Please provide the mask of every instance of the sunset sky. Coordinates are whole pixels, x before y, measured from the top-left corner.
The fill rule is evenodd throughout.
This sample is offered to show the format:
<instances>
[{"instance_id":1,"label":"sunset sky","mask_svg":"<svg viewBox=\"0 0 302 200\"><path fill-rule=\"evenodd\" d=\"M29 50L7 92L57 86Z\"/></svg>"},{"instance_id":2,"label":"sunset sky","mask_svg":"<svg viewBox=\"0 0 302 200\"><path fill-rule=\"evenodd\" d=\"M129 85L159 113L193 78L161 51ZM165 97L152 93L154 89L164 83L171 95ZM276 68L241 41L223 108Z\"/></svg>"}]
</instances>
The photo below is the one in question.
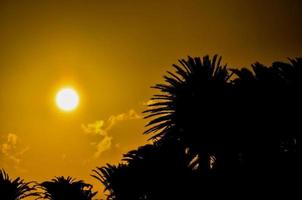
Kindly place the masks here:
<instances>
[{"instance_id":1,"label":"sunset sky","mask_svg":"<svg viewBox=\"0 0 302 200\"><path fill-rule=\"evenodd\" d=\"M276 60L284 60L288 57L302 56L302 26L302 0L176 0L172 1L156 0L149 1L141 0L35 0L0 0L0 168L4 168L12 177L20 176L28 180L43 181L60 175L71 176L94 184L98 183L90 177L91 170L106 163L117 163L124 153L145 143L148 137L142 135L146 123L141 114L154 91L150 86L162 81L162 76L180 58L184 58L189 55L194 56L212 55L216 53L222 55L225 63L232 67L248 66L256 61L268 64ZM80 100L78 107L74 111L66 112L59 109L55 103L55 95L62 87L72 87L78 92Z\"/></svg>"}]
</instances>

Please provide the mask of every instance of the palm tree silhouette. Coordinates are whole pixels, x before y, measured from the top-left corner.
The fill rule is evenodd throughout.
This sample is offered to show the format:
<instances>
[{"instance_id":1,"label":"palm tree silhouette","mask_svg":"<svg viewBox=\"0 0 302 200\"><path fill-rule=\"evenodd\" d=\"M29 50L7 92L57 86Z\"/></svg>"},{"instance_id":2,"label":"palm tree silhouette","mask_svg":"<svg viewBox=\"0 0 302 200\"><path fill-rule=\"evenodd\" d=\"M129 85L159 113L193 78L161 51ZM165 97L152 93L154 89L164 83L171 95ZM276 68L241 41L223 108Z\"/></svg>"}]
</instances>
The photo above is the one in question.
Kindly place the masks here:
<instances>
[{"instance_id":1,"label":"palm tree silhouette","mask_svg":"<svg viewBox=\"0 0 302 200\"><path fill-rule=\"evenodd\" d=\"M94 170L94 177L101 181L109 192L108 199L198 199L206 198L218 199L223 193L225 198L245 198L250 195L257 198L262 194L266 194L271 198L281 193L286 194L288 199L293 194L297 194L296 183L301 177L301 129L298 116L301 112L301 92L302 58L290 59L290 63L274 62L270 68L258 63L252 65L252 70L244 68L240 69L228 69L226 65L221 65L221 58L216 55L211 59L207 55L202 59L189 57L188 60L179 60L181 66L173 65L176 70L176 74L170 72L165 77L166 84L158 84L153 87L161 91L150 100L156 101L148 106L146 118L152 118L144 134L151 134L152 145L146 145L124 155L123 162L117 166L109 165ZM180 177L178 182L174 177ZM268 185L274 189L268 189Z\"/></svg>"},{"instance_id":2,"label":"palm tree silhouette","mask_svg":"<svg viewBox=\"0 0 302 200\"><path fill-rule=\"evenodd\" d=\"M123 158L123 163L121 163L116 166L107 164L107 166L93 170L94 174L92 176L96 178L105 185L105 190L109 191L108 199L175 199L180 198L183 194L184 190L187 194L186 196L192 192L190 190L191 186L189 182L194 174L192 170L189 166L191 159L189 159L188 153L184 151L180 143L167 141L166 143L158 142L140 147L136 150L131 151L125 154Z\"/></svg>"},{"instance_id":3,"label":"palm tree silhouette","mask_svg":"<svg viewBox=\"0 0 302 200\"><path fill-rule=\"evenodd\" d=\"M278 170L279 175L283 175L296 174L298 171L298 157L301 153L298 146L301 142L300 125L296 116L301 112L301 98L299 92L301 89L302 63L302 58L295 59L289 59L290 63L278 62L274 62L271 67L267 67L259 63L252 65L252 71L247 69L235 70L231 70L239 77L234 80L236 87L237 98L241 101L250 104L243 110L234 108L239 115L244 116L249 120L253 122L254 126L250 126L249 130L245 130L245 139L240 140L244 147L243 151L250 156L246 156L246 167L256 169L262 169L263 173L268 174L275 174ZM241 127L248 126L246 120L237 124ZM257 149L253 148L257 144ZM249 113L249 115L243 113L245 112Z\"/></svg>"},{"instance_id":4,"label":"palm tree silhouette","mask_svg":"<svg viewBox=\"0 0 302 200\"><path fill-rule=\"evenodd\" d=\"M226 119L230 113L230 94L233 86L230 80L232 75L227 69L227 65L221 65L222 58L215 55L211 60L209 56L205 56L202 60L198 57L194 58L190 57L186 60L179 60L182 67L175 65L172 66L176 69L176 74L168 72L169 76L164 76L166 84L157 84L154 88L159 89L162 94L156 95L151 99L157 102L150 105L146 111L147 115L145 118L155 118L146 125L151 127L144 134L154 134L150 139L173 138L181 140L184 145L189 148L191 153L199 156L199 167L203 172L203 174L209 174L212 169L209 164L211 158L218 157L220 152L226 155L226 151L231 145L231 140L230 135L224 134L228 128Z\"/></svg>"},{"instance_id":5,"label":"palm tree silhouette","mask_svg":"<svg viewBox=\"0 0 302 200\"><path fill-rule=\"evenodd\" d=\"M60 200L72 199L73 200L90 200L98 193L96 192L92 192L92 185L86 183L81 180L77 181L74 179L70 177L64 178L66 177L61 176L55 178L50 181L46 181L40 184L42 190L44 191L40 193L40 195L39 199Z\"/></svg>"},{"instance_id":6,"label":"palm tree silhouette","mask_svg":"<svg viewBox=\"0 0 302 200\"><path fill-rule=\"evenodd\" d=\"M109 195L107 195L107 199L109 200L120 199L140 199L138 198L132 198L137 195L131 193L136 189L132 187L130 187L134 185L132 184L133 179L131 179L132 175L127 165L125 164L118 164L118 166L107 164L107 166L102 167L95 170L93 170L95 174L91 175L100 181L101 181L104 186L105 186L105 191L103 192L109 191ZM140 191L137 190L138 194Z\"/></svg>"},{"instance_id":7,"label":"palm tree silhouette","mask_svg":"<svg viewBox=\"0 0 302 200\"><path fill-rule=\"evenodd\" d=\"M28 197L38 196L38 192L36 192L36 185L30 185L34 182L25 182L19 177L13 180L9 178L8 174L3 169L1 170L0 171L0 194L1 200L19 200Z\"/></svg>"}]
</instances>

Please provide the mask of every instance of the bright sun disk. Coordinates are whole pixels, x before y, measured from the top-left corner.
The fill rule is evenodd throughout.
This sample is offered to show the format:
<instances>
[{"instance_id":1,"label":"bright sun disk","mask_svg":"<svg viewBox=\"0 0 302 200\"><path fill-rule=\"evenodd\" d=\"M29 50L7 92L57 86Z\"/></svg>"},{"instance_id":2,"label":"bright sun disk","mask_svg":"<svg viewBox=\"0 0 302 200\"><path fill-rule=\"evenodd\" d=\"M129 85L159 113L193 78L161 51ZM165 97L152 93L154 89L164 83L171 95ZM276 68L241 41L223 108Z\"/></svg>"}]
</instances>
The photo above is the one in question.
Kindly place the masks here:
<instances>
[{"instance_id":1,"label":"bright sun disk","mask_svg":"<svg viewBox=\"0 0 302 200\"><path fill-rule=\"evenodd\" d=\"M59 108L64 111L71 111L75 109L78 106L79 102L79 97L76 91L72 88L64 88L60 90L59 90L56 96L56 103Z\"/></svg>"}]
</instances>

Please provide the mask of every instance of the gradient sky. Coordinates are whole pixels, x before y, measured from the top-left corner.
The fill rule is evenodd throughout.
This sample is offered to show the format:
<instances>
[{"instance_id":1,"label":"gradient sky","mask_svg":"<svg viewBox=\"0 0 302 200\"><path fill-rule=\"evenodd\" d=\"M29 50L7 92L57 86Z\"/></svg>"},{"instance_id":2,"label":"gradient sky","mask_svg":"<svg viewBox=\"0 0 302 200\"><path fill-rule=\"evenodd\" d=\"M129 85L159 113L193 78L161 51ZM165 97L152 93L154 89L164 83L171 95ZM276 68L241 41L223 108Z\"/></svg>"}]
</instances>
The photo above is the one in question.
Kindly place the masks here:
<instances>
[{"instance_id":1,"label":"gradient sky","mask_svg":"<svg viewBox=\"0 0 302 200\"><path fill-rule=\"evenodd\" d=\"M12 177L21 176L28 180L42 181L58 175L69 175L96 184L89 175L92 169L108 162L117 163L125 152L145 143L147 137L142 135L146 121L141 118L141 113L154 91L149 87L162 80L162 76L177 60L188 55L197 56L218 53L223 56L225 62L232 67L248 66L256 61L268 64L275 60L284 60L288 57L302 56L301 0L199 0L149 1L139 0L135 1L125 0L35 0L0 0L0 168L5 168ZM81 100L79 108L72 113L65 113L57 109L54 103L54 96L58 89L68 84L78 90Z\"/></svg>"}]
</instances>

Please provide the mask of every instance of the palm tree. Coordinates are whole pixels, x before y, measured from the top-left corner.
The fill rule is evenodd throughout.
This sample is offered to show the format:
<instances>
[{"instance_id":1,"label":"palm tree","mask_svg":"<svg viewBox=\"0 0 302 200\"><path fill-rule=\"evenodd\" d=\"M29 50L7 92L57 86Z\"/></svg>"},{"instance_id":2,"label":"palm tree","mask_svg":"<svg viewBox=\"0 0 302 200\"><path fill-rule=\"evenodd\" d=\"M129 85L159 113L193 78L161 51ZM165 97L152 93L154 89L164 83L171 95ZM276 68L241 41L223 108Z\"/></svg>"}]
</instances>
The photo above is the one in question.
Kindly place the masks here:
<instances>
[{"instance_id":1,"label":"palm tree","mask_svg":"<svg viewBox=\"0 0 302 200\"><path fill-rule=\"evenodd\" d=\"M94 174L92 176L96 178L105 185L105 190L109 191L108 200L145 199L151 200L162 199L176 199L181 197L185 198L190 194L191 182L194 173L189 166L191 160L185 151L180 147L181 143L156 142L156 143L147 145L140 147L136 150L131 151L124 155L123 162L116 166L107 164L107 166L93 170Z\"/></svg>"},{"instance_id":2,"label":"palm tree","mask_svg":"<svg viewBox=\"0 0 302 200\"><path fill-rule=\"evenodd\" d=\"M176 70L176 74L168 72L169 76L164 76L166 84L158 84L153 87L161 91L151 99L155 102L150 105L145 118L153 118L148 124L149 128L144 134L152 134L151 139L154 144L141 147L124 155L123 162L117 166L111 165L95 169L93 176L102 182L109 193L108 199L118 200L129 199L218 199L222 193L225 197L245 199L246 195L258 195L262 192L272 195L278 191L285 191L295 195L295 180L301 179L301 130L298 116L301 112L301 92L302 58L290 59L290 63L276 62L270 68L258 63L252 65L252 71L246 68L229 70L225 65L221 67L221 57L215 56L211 59L206 55L203 59L190 57L186 60L180 60L181 66L173 65ZM275 191L268 190L267 185L273 186ZM181 181L177 181L174 177L179 177Z\"/></svg>"},{"instance_id":3,"label":"palm tree","mask_svg":"<svg viewBox=\"0 0 302 200\"><path fill-rule=\"evenodd\" d=\"M38 194L36 191L36 185L32 186L30 185L34 182L24 182L24 180L19 177L13 180L9 178L8 174L7 174L4 169L0 170L0 194L1 200L19 200L28 197L38 196Z\"/></svg>"},{"instance_id":4,"label":"palm tree","mask_svg":"<svg viewBox=\"0 0 302 200\"><path fill-rule=\"evenodd\" d=\"M245 69L237 70L231 70L238 76L234 81L237 91L237 97L242 101L250 105L241 110L235 107L236 113L242 116L247 116L245 121L241 121L235 125L242 127L247 126L247 120L253 122L253 126L248 129L250 130L245 130L245 140L241 140L244 147L243 151L250 156L246 156L246 166L251 169L262 169L264 174L268 174L272 173L272 177L277 173L284 176L291 174L292 177L296 176L298 169L301 153L298 146L301 142L300 128L300 124L297 117L301 112L301 96L299 92L301 90L302 62L302 58L289 59L290 63L278 62L274 62L271 67L267 67L259 63L252 65L252 70ZM243 112L249 113L249 116Z\"/></svg>"},{"instance_id":5,"label":"palm tree","mask_svg":"<svg viewBox=\"0 0 302 200\"><path fill-rule=\"evenodd\" d=\"M150 139L175 138L181 140L184 145L189 148L192 154L199 155L199 168L206 174L213 169L209 164L211 158L218 157L222 152L225 156L228 149L235 148L236 145L232 144L233 138L230 134L226 134L230 126L227 120L230 113L230 97L233 86L231 82L232 73L229 73L226 65L221 65L221 57L215 55L211 60L209 56L204 56L202 60L198 57L194 58L190 57L186 60L179 60L181 66L173 65L176 70L176 74L168 72L169 76L164 76L166 84L158 84L153 87L159 89L162 94L156 95L151 99L156 102L151 104L145 112L148 115L144 118L155 118L146 125L151 127L144 134L154 134Z\"/></svg>"},{"instance_id":6,"label":"palm tree","mask_svg":"<svg viewBox=\"0 0 302 200\"><path fill-rule=\"evenodd\" d=\"M301 160L298 145L301 141L300 135L301 129L297 117L301 112L301 98L298 91L301 91L302 58L290 59L290 63L276 62L270 68L258 63L252 65L252 71L245 68L238 70L228 70L226 66L221 66L221 57L214 56L212 60L206 55L203 59L190 57L186 60L179 60L182 67L173 65L176 70L176 74L168 72L169 76L164 76L166 84L157 84L154 88L159 89L162 94L155 95L152 99L156 102L148 106L146 118L154 118L146 125L151 127L144 134L152 134L151 139L160 140L168 140L172 138L179 141L194 154L198 157L197 161L200 179L199 185L207 191L211 191L211 184L217 191L227 188L235 194L234 188L240 188L253 180L270 180L273 185L278 184L278 181L272 182L277 177L292 180L296 179ZM227 184L231 178L236 184ZM267 182L263 181L260 185L264 187ZM236 75L235 79L232 75Z\"/></svg>"},{"instance_id":7,"label":"palm tree","mask_svg":"<svg viewBox=\"0 0 302 200\"><path fill-rule=\"evenodd\" d=\"M137 194L133 193L136 189L136 193L139 193L138 189L134 187L133 182L134 182L133 175L132 175L130 170L126 164L121 164L121 163L117 165L118 166L107 164L107 166L106 166L98 168L95 170L93 170L95 174L91 175L100 181L105 186L105 190L104 192L108 191L110 193L106 196L108 200L124 199L140 199L136 196L140 196ZM133 197L135 196L136 198Z\"/></svg>"},{"instance_id":8,"label":"palm tree","mask_svg":"<svg viewBox=\"0 0 302 200\"><path fill-rule=\"evenodd\" d=\"M40 184L43 191L43 192L40 193L40 198L38 199L59 200L64 200L68 199L77 200L90 200L95 196L97 192L92 192L92 185L86 183L81 180L77 181L74 179L70 177L64 178L66 177L61 176L55 178L50 181L46 181Z\"/></svg>"}]
</instances>

